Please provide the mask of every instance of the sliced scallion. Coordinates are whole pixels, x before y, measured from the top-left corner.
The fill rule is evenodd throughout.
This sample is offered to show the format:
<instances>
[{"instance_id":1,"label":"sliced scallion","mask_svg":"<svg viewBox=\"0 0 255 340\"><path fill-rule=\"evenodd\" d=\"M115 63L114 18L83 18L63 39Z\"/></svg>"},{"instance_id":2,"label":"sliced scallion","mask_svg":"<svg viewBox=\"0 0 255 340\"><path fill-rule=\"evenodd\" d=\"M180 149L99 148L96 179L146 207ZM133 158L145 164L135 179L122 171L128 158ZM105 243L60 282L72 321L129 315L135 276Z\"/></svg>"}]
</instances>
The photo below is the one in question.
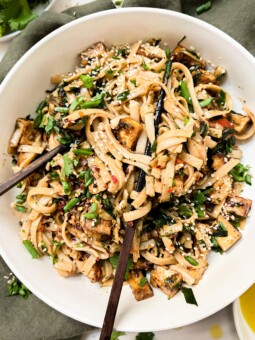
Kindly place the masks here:
<instances>
[{"instance_id":1,"label":"sliced scallion","mask_svg":"<svg viewBox=\"0 0 255 340\"><path fill-rule=\"evenodd\" d=\"M80 198L78 197L74 197L76 198L73 198L65 205L63 209L65 213L71 210L80 200Z\"/></svg>"},{"instance_id":2,"label":"sliced scallion","mask_svg":"<svg viewBox=\"0 0 255 340\"><path fill-rule=\"evenodd\" d=\"M88 148L83 148L85 149L76 149L72 152L74 152L74 154L79 155L90 156L94 154L94 151L92 149Z\"/></svg>"},{"instance_id":3,"label":"sliced scallion","mask_svg":"<svg viewBox=\"0 0 255 340\"><path fill-rule=\"evenodd\" d=\"M40 256L38 252L36 250L32 244L33 243L29 240L24 240L23 243L26 248L29 252L31 254L32 258L39 258Z\"/></svg>"}]
</instances>

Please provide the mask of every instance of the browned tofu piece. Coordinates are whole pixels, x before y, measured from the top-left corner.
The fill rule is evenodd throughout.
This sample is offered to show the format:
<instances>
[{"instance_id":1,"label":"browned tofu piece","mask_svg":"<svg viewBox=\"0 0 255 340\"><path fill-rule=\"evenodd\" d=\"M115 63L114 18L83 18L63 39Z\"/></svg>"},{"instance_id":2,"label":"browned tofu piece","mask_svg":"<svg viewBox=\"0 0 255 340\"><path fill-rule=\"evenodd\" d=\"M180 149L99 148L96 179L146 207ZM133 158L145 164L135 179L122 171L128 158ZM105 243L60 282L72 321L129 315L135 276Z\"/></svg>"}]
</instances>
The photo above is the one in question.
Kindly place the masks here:
<instances>
[{"instance_id":1,"label":"browned tofu piece","mask_svg":"<svg viewBox=\"0 0 255 340\"><path fill-rule=\"evenodd\" d=\"M196 82L196 86L198 84L205 84L212 83L216 83L217 80L215 74L206 70L198 69L193 76L197 74Z\"/></svg>"},{"instance_id":2,"label":"browned tofu piece","mask_svg":"<svg viewBox=\"0 0 255 340\"><path fill-rule=\"evenodd\" d=\"M222 223L227 231L228 231L228 236L222 237L217 237L217 241L219 245L223 251L226 251L232 246L241 238L241 234L236 228L232 226L232 224L227 221L222 215L219 215L219 216L217 221Z\"/></svg>"},{"instance_id":3,"label":"browned tofu piece","mask_svg":"<svg viewBox=\"0 0 255 340\"><path fill-rule=\"evenodd\" d=\"M30 145L34 142L36 137L38 136L39 132L33 128L33 121L32 121L25 119L20 118L16 120L15 129L14 133L13 133L9 143L9 147L11 148L15 148L19 145Z\"/></svg>"},{"instance_id":4,"label":"browned tofu piece","mask_svg":"<svg viewBox=\"0 0 255 340\"><path fill-rule=\"evenodd\" d=\"M220 179L214 183L213 187L213 191L210 194L211 202L214 204L220 204L230 193L232 189L232 181L231 177L227 175L221 179Z\"/></svg>"},{"instance_id":5,"label":"browned tofu piece","mask_svg":"<svg viewBox=\"0 0 255 340\"><path fill-rule=\"evenodd\" d=\"M120 119L119 123L117 127L114 131L115 136L121 144L125 147L130 150L134 148L138 139L143 128L141 124L129 117L125 117L125 118Z\"/></svg>"},{"instance_id":6,"label":"browned tofu piece","mask_svg":"<svg viewBox=\"0 0 255 340\"><path fill-rule=\"evenodd\" d=\"M216 171L222 166L225 164L224 159L225 156L223 155L217 154L212 156L212 162L213 160L212 165L213 169Z\"/></svg>"},{"instance_id":7,"label":"browned tofu piece","mask_svg":"<svg viewBox=\"0 0 255 340\"><path fill-rule=\"evenodd\" d=\"M128 282L131 288L136 300L139 301L149 298L153 296L153 292L149 284L146 280L144 275L143 275L141 271L137 271L133 270L129 272Z\"/></svg>"},{"instance_id":8,"label":"browned tofu piece","mask_svg":"<svg viewBox=\"0 0 255 340\"><path fill-rule=\"evenodd\" d=\"M237 196L233 196L235 197L228 197L224 206L227 213L232 214L230 213L237 215L235 216L243 217L243 218L248 216L250 210L252 205L252 200L243 198L244 197Z\"/></svg>"},{"instance_id":9,"label":"browned tofu piece","mask_svg":"<svg viewBox=\"0 0 255 340\"><path fill-rule=\"evenodd\" d=\"M97 263L95 263L91 269L87 276L91 281L93 283L100 281L101 277L101 268L99 264Z\"/></svg>"},{"instance_id":10,"label":"browned tofu piece","mask_svg":"<svg viewBox=\"0 0 255 340\"><path fill-rule=\"evenodd\" d=\"M151 272L150 276L150 280L151 284L155 287L159 287L168 297L172 298L180 289L181 288L183 279L181 274L173 270L163 266L154 266L154 268Z\"/></svg>"},{"instance_id":11,"label":"browned tofu piece","mask_svg":"<svg viewBox=\"0 0 255 340\"><path fill-rule=\"evenodd\" d=\"M205 69L206 64L204 60L201 57L201 59L192 52L188 50L183 46L179 44L178 44L176 48L173 50L172 55L173 61L180 62L184 63L188 68L192 66L198 66L202 68L203 69Z\"/></svg>"},{"instance_id":12,"label":"browned tofu piece","mask_svg":"<svg viewBox=\"0 0 255 340\"><path fill-rule=\"evenodd\" d=\"M108 220L101 219L100 222L101 223L96 224L95 221L87 219L85 221L85 228L93 233L104 235L109 235L111 234L112 226L112 222Z\"/></svg>"},{"instance_id":13,"label":"browned tofu piece","mask_svg":"<svg viewBox=\"0 0 255 340\"><path fill-rule=\"evenodd\" d=\"M251 121L250 117L235 113L231 112L231 122L233 123L235 131L239 133L243 133L247 127L247 126Z\"/></svg>"},{"instance_id":14,"label":"browned tofu piece","mask_svg":"<svg viewBox=\"0 0 255 340\"><path fill-rule=\"evenodd\" d=\"M208 265L207 261L205 260L202 265L195 269L187 268L184 267L180 264L171 265L170 268L175 271L182 275L183 279L183 281L190 285L196 285L201 280L206 269Z\"/></svg>"}]
</instances>

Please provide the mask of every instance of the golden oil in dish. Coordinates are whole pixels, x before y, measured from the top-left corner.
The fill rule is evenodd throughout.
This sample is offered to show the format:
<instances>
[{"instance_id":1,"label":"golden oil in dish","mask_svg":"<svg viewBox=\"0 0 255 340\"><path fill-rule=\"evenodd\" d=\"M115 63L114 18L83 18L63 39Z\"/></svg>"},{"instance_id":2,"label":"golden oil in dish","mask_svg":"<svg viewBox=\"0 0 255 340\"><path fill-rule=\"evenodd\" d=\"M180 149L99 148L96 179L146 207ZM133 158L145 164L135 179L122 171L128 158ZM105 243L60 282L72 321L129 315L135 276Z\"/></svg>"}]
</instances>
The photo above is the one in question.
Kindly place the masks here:
<instances>
[{"instance_id":1,"label":"golden oil in dish","mask_svg":"<svg viewBox=\"0 0 255 340\"><path fill-rule=\"evenodd\" d=\"M254 284L239 298L240 304L240 305L243 316L247 323L254 333L255 333L255 284Z\"/></svg>"}]
</instances>

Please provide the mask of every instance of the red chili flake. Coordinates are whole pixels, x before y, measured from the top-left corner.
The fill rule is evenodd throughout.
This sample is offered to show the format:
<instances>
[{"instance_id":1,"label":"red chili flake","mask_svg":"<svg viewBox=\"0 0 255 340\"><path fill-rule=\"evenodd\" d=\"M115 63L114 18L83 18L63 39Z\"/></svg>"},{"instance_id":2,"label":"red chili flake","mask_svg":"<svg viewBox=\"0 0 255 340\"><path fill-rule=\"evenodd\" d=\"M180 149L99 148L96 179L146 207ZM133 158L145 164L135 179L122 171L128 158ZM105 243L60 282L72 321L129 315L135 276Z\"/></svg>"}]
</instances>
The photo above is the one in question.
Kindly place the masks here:
<instances>
[{"instance_id":1,"label":"red chili flake","mask_svg":"<svg viewBox=\"0 0 255 340\"><path fill-rule=\"evenodd\" d=\"M118 181L117 177L112 175L111 178L114 184L117 184L118 182Z\"/></svg>"},{"instance_id":2,"label":"red chili flake","mask_svg":"<svg viewBox=\"0 0 255 340\"><path fill-rule=\"evenodd\" d=\"M178 158L176 160L177 165L178 164L184 164L184 162Z\"/></svg>"},{"instance_id":3,"label":"red chili flake","mask_svg":"<svg viewBox=\"0 0 255 340\"><path fill-rule=\"evenodd\" d=\"M100 172L100 168L99 167L95 167L95 171Z\"/></svg>"},{"instance_id":4,"label":"red chili flake","mask_svg":"<svg viewBox=\"0 0 255 340\"><path fill-rule=\"evenodd\" d=\"M217 123L224 127L229 128L233 128L234 125L228 120L224 118L217 120Z\"/></svg>"},{"instance_id":5,"label":"red chili flake","mask_svg":"<svg viewBox=\"0 0 255 340\"><path fill-rule=\"evenodd\" d=\"M176 190L176 186L171 188L170 188L166 191L169 193L174 192Z\"/></svg>"},{"instance_id":6,"label":"red chili flake","mask_svg":"<svg viewBox=\"0 0 255 340\"><path fill-rule=\"evenodd\" d=\"M155 167L161 169L161 165L158 165Z\"/></svg>"},{"instance_id":7,"label":"red chili flake","mask_svg":"<svg viewBox=\"0 0 255 340\"><path fill-rule=\"evenodd\" d=\"M80 186L80 190L83 190L84 189L84 185L83 184Z\"/></svg>"}]
</instances>

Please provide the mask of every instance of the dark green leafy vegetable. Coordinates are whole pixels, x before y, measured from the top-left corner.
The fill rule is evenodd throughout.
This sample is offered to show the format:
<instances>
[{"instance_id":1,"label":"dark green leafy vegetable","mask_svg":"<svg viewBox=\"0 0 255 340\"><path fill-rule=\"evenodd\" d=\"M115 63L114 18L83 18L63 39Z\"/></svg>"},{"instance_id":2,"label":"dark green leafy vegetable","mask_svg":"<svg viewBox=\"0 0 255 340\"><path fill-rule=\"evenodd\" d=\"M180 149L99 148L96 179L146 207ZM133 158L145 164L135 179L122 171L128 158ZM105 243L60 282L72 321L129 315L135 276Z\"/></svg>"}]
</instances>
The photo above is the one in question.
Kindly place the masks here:
<instances>
[{"instance_id":1,"label":"dark green leafy vegetable","mask_svg":"<svg viewBox=\"0 0 255 340\"><path fill-rule=\"evenodd\" d=\"M115 216L113 212L114 210L113 205L111 203L110 199L107 198L102 201L103 207L104 210L114 218L115 218Z\"/></svg>"},{"instance_id":2,"label":"dark green leafy vegetable","mask_svg":"<svg viewBox=\"0 0 255 340\"><path fill-rule=\"evenodd\" d=\"M131 79L130 81L134 86L138 85L136 83L136 80Z\"/></svg>"},{"instance_id":3,"label":"dark green leafy vegetable","mask_svg":"<svg viewBox=\"0 0 255 340\"><path fill-rule=\"evenodd\" d=\"M37 113L36 117L34 121L34 128L39 128L42 121L43 116L42 111L45 106L46 106L46 102L44 99L39 105L37 108L36 113Z\"/></svg>"},{"instance_id":4,"label":"dark green leafy vegetable","mask_svg":"<svg viewBox=\"0 0 255 340\"><path fill-rule=\"evenodd\" d=\"M157 227L161 227L165 225L170 225L174 223L171 217L167 216L165 213L160 210L156 211L155 209L153 212L152 218L153 216L153 222Z\"/></svg>"},{"instance_id":5,"label":"dark green leafy vegetable","mask_svg":"<svg viewBox=\"0 0 255 340\"><path fill-rule=\"evenodd\" d=\"M200 131L199 131L202 137L204 138L208 133L208 129L209 129L207 124L206 123L202 121L201 123L200 121Z\"/></svg>"},{"instance_id":6,"label":"dark green leafy vegetable","mask_svg":"<svg viewBox=\"0 0 255 340\"><path fill-rule=\"evenodd\" d=\"M217 228L213 234L213 237L224 237L228 236L228 232L223 223L221 222L219 222L215 227Z\"/></svg>"},{"instance_id":7,"label":"dark green leafy vegetable","mask_svg":"<svg viewBox=\"0 0 255 340\"><path fill-rule=\"evenodd\" d=\"M47 123L45 127L45 132L48 134L51 132L54 126L55 121L54 120L53 116L49 116L47 119Z\"/></svg>"},{"instance_id":8,"label":"dark green leafy vegetable","mask_svg":"<svg viewBox=\"0 0 255 340\"><path fill-rule=\"evenodd\" d=\"M118 100L122 101L127 100L128 97L130 92L129 90L125 90L125 91L121 93L117 96L117 100Z\"/></svg>"},{"instance_id":9,"label":"dark green leafy vegetable","mask_svg":"<svg viewBox=\"0 0 255 340\"><path fill-rule=\"evenodd\" d=\"M207 1L207 2L196 8L197 15L198 14L200 14L210 9L211 9L212 5L211 1Z\"/></svg>"},{"instance_id":10,"label":"dark green leafy vegetable","mask_svg":"<svg viewBox=\"0 0 255 340\"><path fill-rule=\"evenodd\" d=\"M136 340L153 340L155 338L155 334L152 332L141 332L136 335Z\"/></svg>"},{"instance_id":11,"label":"dark green leafy vegetable","mask_svg":"<svg viewBox=\"0 0 255 340\"><path fill-rule=\"evenodd\" d=\"M185 299L188 304L193 304L197 306L198 306L197 302L194 295L193 290L191 288L183 287L182 288L182 292L184 295Z\"/></svg>"},{"instance_id":12,"label":"dark green leafy vegetable","mask_svg":"<svg viewBox=\"0 0 255 340\"><path fill-rule=\"evenodd\" d=\"M165 52L167 59L170 59L171 57L171 52L169 48L167 48Z\"/></svg>"},{"instance_id":13,"label":"dark green leafy vegetable","mask_svg":"<svg viewBox=\"0 0 255 340\"><path fill-rule=\"evenodd\" d=\"M223 107L225 105L226 97L226 93L222 90L221 90L218 95L217 103L219 107Z\"/></svg>"},{"instance_id":14,"label":"dark green leafy vegetable","mask_svg":"<svg viewBox=\"0 0 255 340\"><path fill-rule=\"evenodd\" d=\"M24 245L31 255L33 259L35 258L39 258L40 256L38 252L36 250L32 244L32 242L28 240L24 240L23 243Z\"/></svg>"},{"instance_id":15,"label":"dark green leafy vegetable","mask_svg":"<svg viewBox=\"0 0 255 340\"><path fill-rule=\"evenodd\" d=\"M183 204L178 207L178 212L180 216L186 219L190 218L192 215L192 209L191 209L186 205Z\"/></svg>"}]
</instances>

